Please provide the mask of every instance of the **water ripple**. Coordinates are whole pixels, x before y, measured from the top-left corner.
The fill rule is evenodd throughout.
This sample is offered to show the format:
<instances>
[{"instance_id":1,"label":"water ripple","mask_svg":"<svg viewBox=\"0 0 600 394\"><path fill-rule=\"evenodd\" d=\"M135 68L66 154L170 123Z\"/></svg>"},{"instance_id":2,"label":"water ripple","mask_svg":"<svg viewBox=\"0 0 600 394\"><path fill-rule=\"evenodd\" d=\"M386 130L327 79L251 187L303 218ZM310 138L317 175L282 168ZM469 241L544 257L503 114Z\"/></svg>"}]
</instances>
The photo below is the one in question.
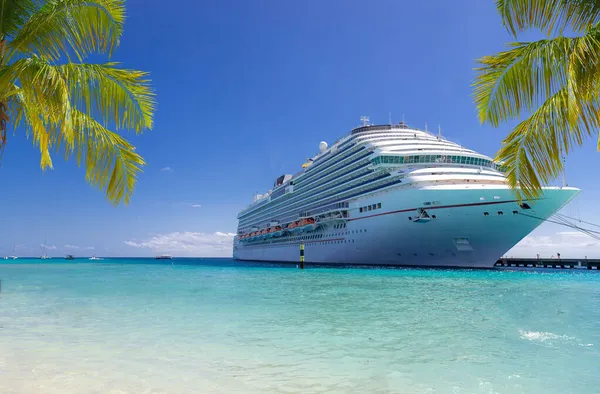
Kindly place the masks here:
<instances>
[{"instance_id":1,"label":"water ripple","mask_svg":"<svg viewBox=\"0 0 600 394\"><path fill-rule=\"evenodd\" d=\"M597 366L600 338L600 275L593 273L516 272L502 271L311 269L303 271L275 266L236 265L229 261L203 260L201 265L111 264L0 264L2 287L0 298L0 393L231 393L275 392L280 393L541 393L594 392L600 384Z\"/></svg>"}]
</instances>

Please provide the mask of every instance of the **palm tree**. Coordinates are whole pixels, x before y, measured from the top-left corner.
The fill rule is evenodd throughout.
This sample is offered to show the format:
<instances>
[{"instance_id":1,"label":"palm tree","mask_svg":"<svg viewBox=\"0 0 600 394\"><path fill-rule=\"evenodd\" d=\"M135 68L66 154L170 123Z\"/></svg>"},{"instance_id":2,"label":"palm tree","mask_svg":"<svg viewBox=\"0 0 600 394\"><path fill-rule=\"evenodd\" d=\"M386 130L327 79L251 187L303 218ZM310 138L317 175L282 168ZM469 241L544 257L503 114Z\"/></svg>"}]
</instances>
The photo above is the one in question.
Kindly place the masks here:
<instances>
[{"instance_id":1,"label":"palm tree","mask_svg":"<svg viewBox=\"0 0 600 394\"><path fill-rule=\"evenodd\" d=\"M136 182L136 175L145 163L140 155L135 152L135 147L114 131L129 129L139 133L151 128L155 101L145 72L119 68L119 64L112 62L97 64L83 62L91 55L106 54L109 58L117 47L122 34L125 15L124 0L0 0L0 148L3 152L7 145L7 131L10 124L14 131L21 125L41 153L41 169L53 168L51 153L64 153L65 158L75 157L78 164L85 163L87 182L106 191L109 200L116 204L129 201Z\"/></svg>"},{"instance_id":2,"label":"palm tree","mask_svg":"<svg viewBox=\"0 0 600 394\"><path fill-rule=\"evenodd\" d=\"M539 41L510 43L507 51L478 59L480 65L474 86L474 95L480 120L497 127L502 121L524 118L505 139L495 159L503 163L510 186L515 189L520 198L535 198L541 194L541 186L560 174L563 168L562 156L567 155L574 146L580 146L586 137L596 134L600 123L598 96L600 92L600 0L495 0L504 25L516 39L518 33L533 28L539 29L548 37ZM573 36L565 36L565 31L573 32Z\"/></svg>"}]
</instances>

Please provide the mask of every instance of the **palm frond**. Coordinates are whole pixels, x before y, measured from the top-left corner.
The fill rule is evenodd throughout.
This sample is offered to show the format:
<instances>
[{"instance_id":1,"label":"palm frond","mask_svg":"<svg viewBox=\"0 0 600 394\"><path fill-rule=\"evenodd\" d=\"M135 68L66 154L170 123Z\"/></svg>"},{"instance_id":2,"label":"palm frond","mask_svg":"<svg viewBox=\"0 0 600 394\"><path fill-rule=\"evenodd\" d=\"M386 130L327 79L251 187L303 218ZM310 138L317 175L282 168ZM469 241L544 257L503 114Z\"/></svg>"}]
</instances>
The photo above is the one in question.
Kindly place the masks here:
<instances>
[{"instance_id":1,"label":"palm frond","mask_svg":"<svg viewBox=\"0 0 600 394\"><path fill-rule=\"evenodd\" d=\"M48 130L47 125L52 127L52 123L48 121L48 115L43 105L38 102L31 91L16 88L18 92L11 99L11 116L14 120L13 122L16 128L23 124L28 135L31 136L34 144L39 147L41 157L40 162L40 167L44 170L48 168L54 168L50 154L53 143L51 139L51 130Z\"/></svg>"},{"instance_id":2,"label":"palm frond","mask_svg":"<svg viewBox=\"0 0 600 394\"><path fill-rule=\"evenodd\" d=\"M101 118L104 125L114 123L117 129L125 128L134 130L138 132L152 128L152 117L155 105L154 94L150 89L147 73L134 70L121 69L117 68L118 63L96 64L80 64L70 63L58 67L69 88L73 105L78 108L85 111L88 115L97 115Z\"/></svg>"},{"instance_id":3,"label":"palm frond","mask_svg":"<svg viewBox=\"0 0 600 394\"><path fill-rule=\"evenodd\" d=\"M478 73L474 86L474 96L480 121L488 121L496 127L501 121L518 117L522 111L532 111L548 98L563 88L567 82L567 72L570 56L576 43L576 38L559 37L552 39L526 43L511 43L512 49L479 59L481 66L475 69Z\"/></svg>"},{"instance_id":4,"label":"palm frond","mask_svg":"<svg viewBox=\"0 0 600 394\"><path fill-rule=\"evenodd\" d=\"M75 156L78 166L85 162L86 172L86 180L92 185L104 190L108 199L116 205L121 202L128 203L134 190L137 180L137 175L145 163L142 157L135 152L135 147L118 134L109 130L85 113L74 108L70 110L70 119L72 126L72 136L67 136L60 123L56 123L47 115L32 91L25 89L19 89L18 93L13 98L12 110L16 125L24 124L35 145L39 147L41 155L40 165L42 169L52 168L51 151L59 152L62 148L66 159ZM67 138L72 138L74 143L64 143Z\"/></svg>"},{"instance_id":5,"label":"palm frond","mask_svg":"<svg viewBox=\"0 0 600 394\"><path fill-rule=\"evenodd\" d=\"M27 19L39 6L39 0L0 0L0 37L4 38L13 36Z\"/></svg>"},{"instance_id":6,"label":"palm frond","mask_svg":"<svg viewBox=\"0 0 600 394\"><path fill-rule=\"evenodd\" d=\"M130 129L138 132L152 128L152 118L155 105L154 94L151 89L145 72L117 68L118 63L96 64L87 64L71 63L55 66L37 56L26 59L21 59L4 68L0 68L0 92L10 93L13 81L17 80L21 82L21 86L33 89L38 100L43 100L43 104L50 109L49 114L57 122L64 122L69 114L68 110L71 105L84 111L90 116L99 117L103 125L114 124L117 129Z\"/></svg>"},{"instance_id":7,"label":"palm frond","mask_svg":"<svg viewBox=\"0 0 600 394\"><path fill-rule=\"evenodd\" d=\"M73 129L71 118L71 100L69 87L59 69L40 58L34 57L25 59L21 59L0 70L0 91L5 93L3 99L9 99L17 94L27 96L29 105L35 105L42 109L42 120L45 127L60 128L62 135L60 141L72 146L74 142Z\"/></svg>"},{"instance_id":8,"label":"palm frond","mask_svg":"<svg viewBox=\"0 0 600 394\"><path fill-rule=\"evenodd\" d=\"M532 28L540 29L547 34L557 33L561 34L568 27L577 32L585 31L600 21L600 2L596 0L496 0L497 9L507 30L516 37L517 32Z\"/></svg>"},{"instance_id":9,"label":"palm frond","mask_svg":"<svg viewBox=\"0 0 600 394\"><path fill-rule=\"evenodd\" d=\"M572 145L581 145L585 137L595 132L599 125L597 112L600 108L597 101L584 101L574 100L566 86L551 97L536 111L527 119L520 123L503 142L503 146L494 159L499 162L504 162L505 172L509 185L515 189L519 198L531 199L540 195L542 184L547 184L549 180L559 175L563 168L561 153L568 153ZM570 121L576 119L575 123Z\"/></svg>"},{"instance_id":10,"label":"palm frond","mask_svg":"<svg viewBox=\"0 0 600 394\"><path fill-rule=\"evenodd\" d=\"M135 147L128 142L118 134L110 131L85 113L74 109L73 114L73 122L76 133L76 143L73 151L77 157L78 165L85 155L86 171L86 179L91 184L105 190L107 198L115 204L120 202L129 203L137 181L137 175L145 163L141 156L135 152Z\"/></svg>"},{"instance_id":11,"label":"palm frond","mask_svg":"<svg viewBox=\"0 0 600 394\"><path fill-rule=\"evenodd\" d=\"M39 9L32 14L15 35L7 47L10 57L17 53L25 54L34 53L51 60L57 60L63 57L68 57L71 50L80 61L88 55L97 52L112 54L113 50L117 47L122 33L125 15L124 0L47 0Z\"/></svg>"}]
</instances>

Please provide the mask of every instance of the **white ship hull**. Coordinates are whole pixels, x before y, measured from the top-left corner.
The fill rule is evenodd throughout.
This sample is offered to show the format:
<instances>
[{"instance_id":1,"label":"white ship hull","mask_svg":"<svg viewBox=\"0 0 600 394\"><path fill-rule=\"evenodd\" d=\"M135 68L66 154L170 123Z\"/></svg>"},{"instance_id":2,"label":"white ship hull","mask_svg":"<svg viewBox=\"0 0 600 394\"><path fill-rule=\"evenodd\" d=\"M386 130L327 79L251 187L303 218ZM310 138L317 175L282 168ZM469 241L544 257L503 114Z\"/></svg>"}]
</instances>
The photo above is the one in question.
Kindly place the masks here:
<instances>
[{"instance_id":1,"label":"white ship hull","mask_svg":"<svg viewBox=\"0 0 600 394\"><path fill-rule=\"evenodd\" d=\"M514 194L505 185L442 185L417 188L401 187L350 201L349 217L342 224L319 227L316 231L251 242L241 242L234 239L233 259L249 261L299 262L299 244L305 244L305 263L336 264L417 266L491 268L500 257L579 193L577 188L545 188L544 195L534 202L526 201L532 209L523 209L517 202ZM421 222L413 222L419 207L435 218ZM359 207L381 204L381 208L359 213Z\"/></svg>"}]
</instances>

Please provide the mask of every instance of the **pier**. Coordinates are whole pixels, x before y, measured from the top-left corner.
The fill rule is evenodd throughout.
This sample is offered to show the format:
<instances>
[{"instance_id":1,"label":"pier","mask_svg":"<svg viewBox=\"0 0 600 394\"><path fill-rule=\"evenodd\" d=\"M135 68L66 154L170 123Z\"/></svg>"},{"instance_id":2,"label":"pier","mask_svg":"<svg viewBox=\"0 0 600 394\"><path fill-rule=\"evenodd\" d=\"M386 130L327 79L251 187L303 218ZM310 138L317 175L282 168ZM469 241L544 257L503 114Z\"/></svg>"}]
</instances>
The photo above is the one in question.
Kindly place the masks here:
<instances>
[{"instance_id":1,"label":"pier","mask_svg":"<svg viewBox=\"0 0 600 394\"><path fill-rule=\"evenodd\" d=\"M510 258L504 258L500 259L495 263L494 267L512 267L535 268L571 269L577 269L600 270L600 259L585 259L549 258Z\"/></svg>"}]
</instances>

